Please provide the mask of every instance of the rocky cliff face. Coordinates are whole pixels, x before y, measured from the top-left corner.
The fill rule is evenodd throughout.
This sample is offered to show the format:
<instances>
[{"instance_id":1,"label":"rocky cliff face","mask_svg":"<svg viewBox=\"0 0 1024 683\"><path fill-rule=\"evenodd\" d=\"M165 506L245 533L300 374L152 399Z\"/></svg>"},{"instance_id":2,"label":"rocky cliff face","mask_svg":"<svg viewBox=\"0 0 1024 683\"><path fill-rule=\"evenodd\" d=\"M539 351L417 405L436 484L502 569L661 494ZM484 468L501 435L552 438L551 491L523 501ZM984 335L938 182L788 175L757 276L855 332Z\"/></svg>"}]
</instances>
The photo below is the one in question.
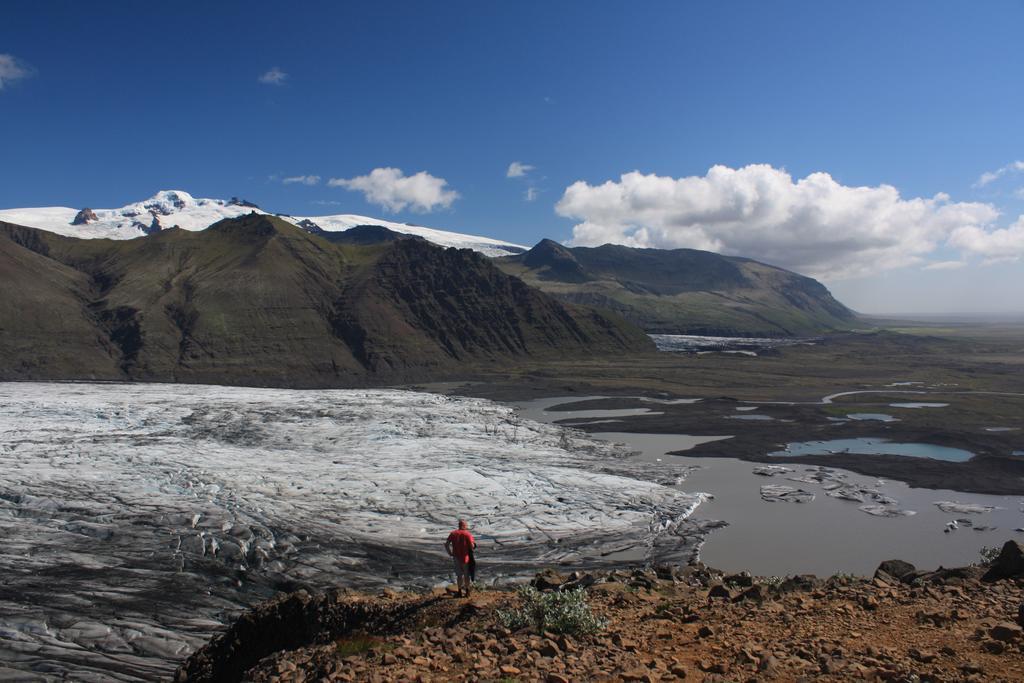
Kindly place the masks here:
<instances>
[{"instance_id":1,"label":"rocky cliff face","mask_svg":"<svg viewBox=\"0 0 1024 683\"><path fill-rule=\"evenodd\" d=\"M615 317L560 303L497 270L488 260L467 250L443 249L416 239L365 245L334 244L274 217L256 214L221 221L202 233L167 228L143 239L119 242L79 240L0 222L0 281L9 294L0 305L0 377L7 379L137 379L295 386L332 386L370 381L371 377L411 378L458 370L467 364L504 362L519 356L614 353L652 348L642 332Z\"/></svg>"}]
</instances>

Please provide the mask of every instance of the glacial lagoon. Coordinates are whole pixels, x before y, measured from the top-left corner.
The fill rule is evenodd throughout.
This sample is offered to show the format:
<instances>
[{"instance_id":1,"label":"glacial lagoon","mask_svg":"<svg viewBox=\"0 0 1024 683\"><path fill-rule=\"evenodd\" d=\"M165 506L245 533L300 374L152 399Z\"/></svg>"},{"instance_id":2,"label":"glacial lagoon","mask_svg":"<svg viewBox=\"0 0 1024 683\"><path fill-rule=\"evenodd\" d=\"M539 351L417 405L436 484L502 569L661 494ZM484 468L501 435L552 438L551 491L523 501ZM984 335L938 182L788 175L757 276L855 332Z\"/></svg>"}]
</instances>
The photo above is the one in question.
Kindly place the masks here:
<instances>
[{"instance_id":1,"label":"glacial lagoon","mask_svg":"<svg viewBox=\"0 0 1024 683\"><path fill-rule=\"evenodd\" d=\"M882 480L835 468L791 464L767 465L730 458L703 458L667 455L671 451L688 450L706 436L604 432L591 435L627 445L636 459L659 465L686 468L686 478L676 486L686 491L708 494L692 516L696 520L724 520L729 526L712 531L700 549L702 561L727 571L748 570L755 574L781 576L799 573L814 573L824 576L836 573L871 574L881 559L901 558L926 568L960 566L978 561L981 547L1000 545L1009 538L1024 537L1024 498L915 488L898 481ZM908 457L948 456L961 461L970 457L971 453L924 444L883 444L877 439L827 445L828 450L855 447L874 452L891 452L896 445ZM577 416L573 411L545 411L546 407L598 397L576 397L535 400L521 405L521 413L531 419L550 421L571 420ZM780 487L809 494L787 498L770 502L761 494L764 486ZM807 451L821 451L822 443L812 443ZM949 523L956 522L955 528L947 532Z\"/></svg>"}]
</instances>

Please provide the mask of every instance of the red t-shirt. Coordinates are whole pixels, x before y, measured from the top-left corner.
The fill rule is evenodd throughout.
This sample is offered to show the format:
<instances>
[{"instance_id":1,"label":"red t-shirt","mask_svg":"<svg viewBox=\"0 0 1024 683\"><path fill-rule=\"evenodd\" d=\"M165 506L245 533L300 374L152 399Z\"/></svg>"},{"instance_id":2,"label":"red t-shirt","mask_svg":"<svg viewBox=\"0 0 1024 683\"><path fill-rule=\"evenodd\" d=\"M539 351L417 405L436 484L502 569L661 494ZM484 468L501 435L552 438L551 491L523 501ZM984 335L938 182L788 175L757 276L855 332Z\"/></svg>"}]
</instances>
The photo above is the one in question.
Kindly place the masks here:
<instances>
[{"instance_id":1,"label":"red t-shirt","mask_svg":"<svg viewBox=\"0 0 1024 683\"><path fill-rule=\"evenodd\" d=\"M458 529L451 532L448 539L452 546L453 556L463 563L468 563L470 551L475 545L475 541L471 533L467 530Z\"/></svg>"}]
</instances>

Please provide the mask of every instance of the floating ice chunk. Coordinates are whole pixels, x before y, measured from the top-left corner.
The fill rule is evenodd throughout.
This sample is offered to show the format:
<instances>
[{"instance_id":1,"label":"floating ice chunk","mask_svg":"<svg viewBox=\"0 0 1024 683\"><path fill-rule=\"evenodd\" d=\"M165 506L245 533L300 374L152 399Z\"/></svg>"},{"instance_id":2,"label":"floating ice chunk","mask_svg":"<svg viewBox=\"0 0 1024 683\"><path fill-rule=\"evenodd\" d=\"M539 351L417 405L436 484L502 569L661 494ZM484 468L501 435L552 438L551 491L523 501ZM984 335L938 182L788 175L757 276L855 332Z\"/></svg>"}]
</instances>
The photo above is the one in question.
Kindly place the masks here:
<instances>
[{"instance_id":1,"label":"floating ice chunk","mask_svg":"<svg viewBox=\"0 0 1024 683\"><path fill-rule=\"evenodd\" d=\"M815 496L814 493L788 486L782 485L762 485L760 488L760 494L763 500L767 502L780 502L807 503L813 501Z\"/></svg>"},{"instance_id":2,"label":"floating ice chunk","mask_svg":"<svg viewBox=\"0 0 1024 683\"><path fill-rule=\"evenodd\" d=\"M954 501L939 501L934 503L940 510L946 513L961 513L981 514L988 513L998 508L994 506L970 503L962 503Z\"/></svg>"},{"instance_id":3,"label":"floating ice chunk","mask_svg":"<svg viewBox=\"0 0 1024 683\"><path fill-rule=\"evenodd\" d=\"M898 517L915 515L917 511L902 509L880 504L866 504L858 507L858 509L870 515L882 517Z\"/></svg>"},{"instance_id":4,"label":"floating ice chunk","mask_svg":"<svg viewBox=\"0 0 1024 683\"><path fill-rule=\"evenodd\" d=\"M793 472L793 469L788 467L776 465L765 465L756 467L752 470L752 474L770 477L780 474L783 474Z\"/></svg>"}]
</instances>

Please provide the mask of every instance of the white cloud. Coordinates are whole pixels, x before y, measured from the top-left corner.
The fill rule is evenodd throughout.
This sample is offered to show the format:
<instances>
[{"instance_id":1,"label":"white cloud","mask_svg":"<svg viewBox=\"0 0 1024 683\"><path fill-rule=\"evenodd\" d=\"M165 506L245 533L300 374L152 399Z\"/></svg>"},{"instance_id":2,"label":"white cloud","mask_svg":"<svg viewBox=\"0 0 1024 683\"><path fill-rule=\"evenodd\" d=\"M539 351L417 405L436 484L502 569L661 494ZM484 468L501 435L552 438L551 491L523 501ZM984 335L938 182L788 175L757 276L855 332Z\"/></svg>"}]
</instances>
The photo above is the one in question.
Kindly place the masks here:
<instances>
[{"instance_id":1,"label":"white cloud","mask_svg":"<svg viewBox=\"0 0 1024 683\"><path fill-rule=\"evenodd\" d=\"M956 270L967 266L966 261L941 261L937 262L932 262L927 264L922 267L923 270Z\"/></svg>"},{"instance_id":2,"label":"white cloud","mask_svg":"<svg viewBox=\"0 0 1024 683\"><path fill-rule=\"evenodd\" d=\"M33 68L9 54L0 54L0 91L6 86L16 81L31 77L35 73Z\"/></svg>"},{"instance_id":3,"label":"white cloud","mask_svg":"<svg viewBox=\"0 0 1024 683\"><path fill-rule=\"evenodd\" d=\"M272 85L283 85L288 78L288 74L276 66L266 72L260 75L258 79L261 83Z\"/></svg>"},{"instance_id":4,"label":"white cloud","mask_svg":"<svg viewBox=\"0 0 1024 683\"><path fill-rule=\"evenodd\" d=\"M525 201L530 202L534 201L539 195L539 190L535 187L528 187L524 194Z\"/></svg>"},{"instance_id":5,"label":"white cloud","mask_svg":"<svg viewBox=\"0 0 1024 683\"><path fill-rule=\"evenodd\" d=\"M997 180L1006 174L1020 171L1024 171L1024 161L1017 161L1013 162L993 171L988 171L981 174L973 186L977 188L983 187Z\"/></svg>"},{"instance_id":6,"label":"white cloud","mask_svg":"<svg viewBox=\"0 0 1024 683\"><path fill-rule=\"evenodd\" d=\"M814 173L795 181L786 171L767 165L752 165L737 169L714 165L705 175L676 178L631 172L595 187L581 180L569 186L556 206L557 214L581 221L573 228L573 245L600 245L608 242L640 247L675 248L687 247L749 257L817 277L835 280L919 263L957 230L974 229L982 232L1000 215L993 205L982 203L951 202L947 194L905 200L893 186L855 187L841 185L825 172Z\"/></svg>"},{"instance_id":7,"label":"white cloud","mask_svg":"<svg viewBox=\"0 0 1024 683\"><path fill-rule=\"evenodd\" d=\"M417 212L429 212L438 207L447 208L460 196L455 190L446 189L447 181L423 171L406 177L401 169L387 167L373 169L369 174L349 179L331 178L327 185L362 192L367 202L380 205L389 212L396 213L408 207Z\"/></svg>"},{"instance_id":8,"label":"white cloud","mask_svg":"<svg viewBox=\"0 0 1024 683\"><path fill-rule=\"evenodd\" d=\"M955 230L948 241L951 245L971 254L985 257L988 263L992 263L1016 259L1024 256L1024 214L1012 224L1005 228L986 230L977 226L964 226Z\"/></svg>"},{"instance_id":9,"label":"white cloud","mask_svg":"<svg viewBox=\"0 0 1024 683\"><path fill-rule=\"evenodd\" d=\"M321 177L317 175L301 175L299 176L286 177L282 179L282 184L300 184L312 186L320 183Z\"/></svg>"},{"instance_id":10,"label":"white cloud","mask_svg":"<svg viewBox=\"0 0 1024 683\"><path fill-rule=\"evenodd\" d=\"M535 166L522 163L514 160L508 167L506 175L507 178L516 178L523 177L535 168Z\"/></svg>"}]
</instances>

